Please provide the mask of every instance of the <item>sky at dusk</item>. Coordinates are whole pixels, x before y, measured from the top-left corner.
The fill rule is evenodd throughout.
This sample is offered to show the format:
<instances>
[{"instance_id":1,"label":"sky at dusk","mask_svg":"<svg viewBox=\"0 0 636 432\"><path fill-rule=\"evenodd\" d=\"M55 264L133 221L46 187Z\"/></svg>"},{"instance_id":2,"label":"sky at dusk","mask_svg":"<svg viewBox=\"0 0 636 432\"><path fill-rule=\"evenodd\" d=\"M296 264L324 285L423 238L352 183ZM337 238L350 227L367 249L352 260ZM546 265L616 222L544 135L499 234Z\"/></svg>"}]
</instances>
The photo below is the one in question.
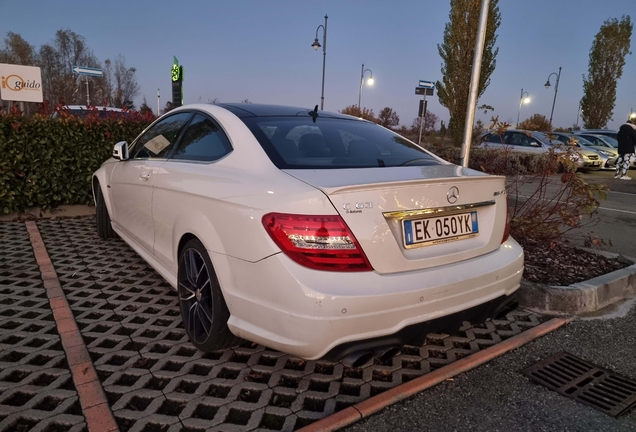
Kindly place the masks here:
<instances>
[{"instance_id":1,"label":"sky at dusk","mask_svg":"<svg viewBox=\"0 0 636 432\"><path fill-rule=\"evenodd\" d=\"M158 88L161 95L161 107L171 98L170 69L174 55L184 67L184 103L207 102L216 98L221 102L238 102L247 98L250 102L292 105L311 108L320 103L322 72L322 50L316 51L311 47L318 27L328 14L324 110L336 111L358 103L361 65L371 70L375 83L362 88L361 104L377 113L386 106L395 109L403 125L410 126L417 113L419 97L413 93L419 79L433 81L441 79L441 60L436 46L443 42L443 29L449 18L450 0L343 1L309 1L253 0L215 1L111 0L107 2L67 0L62 1L0 0L0 34L18 33L36 48L52 41L57 30L69 29L85 37L88 45L101 61L123 54L127 66L136 68L141 91L135 102L138 107L144 98L156 110ZM554 114L554 126L569 127L576 122L579 101L583 95L582 76L587 73L589 53L594 37L605 20L628 15L636 22L636 0L500 0L501 22L498 32L496 67L489 86L478 103L492 105L501 121L516 123L521 90L529 92L532 102L521 107L521 120L539 112L549 118L554 96L555 75L550 90L543 87L548 76L562 68ZM617 128L636 107L636 36L632 35L632 55L627 56L622 78L618 81L616 105L609 128ZM434 97L428 97L428 109L444 120L448 121L449 113ZM488 122L493 114L478 112L476 118ZM322 45L322 28L317 35Z\"/></svg>"}]
</instances>

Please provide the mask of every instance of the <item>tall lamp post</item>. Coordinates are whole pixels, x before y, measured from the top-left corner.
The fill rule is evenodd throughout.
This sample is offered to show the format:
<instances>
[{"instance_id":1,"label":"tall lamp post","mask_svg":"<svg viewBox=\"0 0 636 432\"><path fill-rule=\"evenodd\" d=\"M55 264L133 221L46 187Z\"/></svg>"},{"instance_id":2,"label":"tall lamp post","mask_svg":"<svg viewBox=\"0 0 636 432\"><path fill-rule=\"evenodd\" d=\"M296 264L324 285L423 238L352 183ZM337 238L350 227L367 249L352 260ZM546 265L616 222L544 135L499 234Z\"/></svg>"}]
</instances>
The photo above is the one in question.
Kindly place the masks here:
<instances>
[{"instance_id":1,"label":"tall lamp post","mask_svg":"<svg viewBox=\"0 0 636 432\"><path fill-rule=\"evenodd\" d=\"M560 66L559 69L558 73L553 72L549 75L545 85L546 90L547 89L551 86L550 82L550 78L552 75L556 75L556 79L555 92L552 107L550 118L549 123L550 121L550 125L552 125L552 121L554 108L556 100L558 89L559 82L560 78L561 68Z\"/></svg>"},{"instance_id":2,"label":"tall lamp post","mask_svg":"<svg viewBox=\"0 0 636 432\"><path fill-rule=\"evenodd\" d=\"M519 126L520 112L521 105L525 103L525 104L529 103L531 99L530 98L528 92L524 92L522 88L521 90L521 93L518 111L517 123L517 127ZM525 98L524 96L525 93Z\"/></svg>"},{"instance_id":3,"label":"tall lamp post","mask_svg":"<svg viewBox=\"0 0 636 432\"><path fill-rule=\"evenodd\" d=\"M323 50L323 56L322 79L321 105L321 111L324 107L324 91L325 73L326 51L327 26L327 20L329 16L325 15L325 23L323 27L323 25L319 25L316 30L316 34L315 39L312 45L313 49L317 51L321 46L318 39L318 32L322 26L323 29L323 42L322 46Z\"/></svg>"},{"instance_id":4,"label":"tall lamp post","mask_svg":"<svg viewBox=\"0 0 636 432\"><path fill-rule=\"evenodd\" d=\"M360 87L359 96L358 108L361 109L361 95L362 87L364 83L364 74L367 70L368 71L370 72L370 76L368 80L367 81L368 85L373 85L374 81L372 74L372 71L369 69L364 69L364 64L362 64L361 75Z\"/></svg>"}]
</instances>

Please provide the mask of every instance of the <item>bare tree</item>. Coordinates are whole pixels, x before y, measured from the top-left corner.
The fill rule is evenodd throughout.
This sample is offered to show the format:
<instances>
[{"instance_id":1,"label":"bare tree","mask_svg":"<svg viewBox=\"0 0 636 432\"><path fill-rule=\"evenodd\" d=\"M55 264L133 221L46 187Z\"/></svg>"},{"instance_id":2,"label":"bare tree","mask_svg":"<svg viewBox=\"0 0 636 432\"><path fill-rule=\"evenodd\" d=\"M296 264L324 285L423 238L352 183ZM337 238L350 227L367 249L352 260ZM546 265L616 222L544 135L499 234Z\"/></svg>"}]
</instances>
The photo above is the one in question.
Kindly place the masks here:
<instances>
[{"instance_id":1,"label":"bare tree","mask_svg":"<svg viewBox=\"0 0 636 432\"><path fill-rule=\"evenodd\" d=\"M136 68L126 66L124 57L120 54L112 63L109 58L102 64L87 45L85 38L69 29L59 29L50 44L44 44L37 50L27 42L18 34L9 32L5 40L5 48L0 47L0 62L23 65L35 65L41 68L43 81L42 86L44 99L54 104L86 104L88 90L90 93L90 101L92 105L106 105L133 108L133 99L141 92L135 76ZM105 72L103 77L86 77L73 72L73 66L100 68Z\"/></svg>"},{"instance_id":2,"label":"bare tree","mask_svg":"<svg viewBox=\"0 0 636 432\"><path fill-rule=\"evenodd\" d=\"M140 87L135 77L136 69L133 67L128 68L125 63L125 57L120 54L112 63L112 69L110 60L106 60L108 73L108 79L112 84L112 93L111 104L116 107L126 107L130 109L134 108L133 99L140 93Z\"/></svg>"},{"instance_id":3,"label":"bare tree","mask_svg":"<svg viewBox=\"0 0 636 432\"><path fill-rule=\"evenodd\" d=\"M438 116L431 112L427 111L424 116L422 126L423 133L427 134L434 130L436 124L439 120ZM419 132L420 124L422 121L422 117L418 115L413 121L411 128L413 132Z\"/></svg>"},{"instance_id":4,"label":"bare tree","mask_svg":"<svg viewBox=\"0 0 636 432\"><path fill-rule=\"evenodd\" d=\"M55 87L58 92L58 99L64 100L66 104L79 103L85 103L86 99L86 86L81 83L78 75L73 72L73 66L81 66L95 68L100 68L101 64L87 45L84 37L75 33L69 29L64 30L60 29L56 33L53 45L59 60Z\"/></svg>"}]
</instances>

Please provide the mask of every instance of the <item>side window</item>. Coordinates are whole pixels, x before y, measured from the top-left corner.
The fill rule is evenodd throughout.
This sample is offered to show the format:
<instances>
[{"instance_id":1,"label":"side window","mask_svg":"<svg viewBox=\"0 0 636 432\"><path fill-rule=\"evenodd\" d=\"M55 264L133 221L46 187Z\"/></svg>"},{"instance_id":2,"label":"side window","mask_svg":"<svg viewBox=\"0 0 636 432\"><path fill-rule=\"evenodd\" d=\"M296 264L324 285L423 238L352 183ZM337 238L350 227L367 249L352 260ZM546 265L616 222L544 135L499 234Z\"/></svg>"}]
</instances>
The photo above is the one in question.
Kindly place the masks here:
<instances>
[{"instance_id":1,"label":"side window","mask_svg":"<svg viewBox=\"0 0 636 432\"><path fill-rule=\"evenodd\" d=\"M182 138L176 151L171 158L179 160L212 161L219 159L229 153L232 149L228 140L222 130L216 126L214 122L201 114L197 114L187 128Z\"/></svg>"},{"instance_id":2,"label":"side window","mask_svg":"<svg viewBox=\"0 0 636 432\"><path fill-rule=\"evenodd\" d=\"M141 136L137 140L134 144L130 152L132 158L137 159L159 158L160 159L165 158L174 145L180 131L192 115L192 112L182 112L167 117L155 124Z\"/></svg>"},{"instance_id":3,"label":"side window","mask_svg":"<svg viewBox=\"0 0 636 432\"><path fill-rule=\"evenodd\" d=\"M530 141L531 139L524 133L512 133L511 135L509 144L513 145L522 146L530 146Z\"/></svg>"},{"instance_id":4,"label":"side window","mask_svg":"<svg viewBox=\"0 0 636 432\"><path fill-rule=\"evenodd\" d=\"M503 137L496 133L492 133L488 135L488 142L498 143L501 144L504 142Z\"/></svg>"}]
</instances>

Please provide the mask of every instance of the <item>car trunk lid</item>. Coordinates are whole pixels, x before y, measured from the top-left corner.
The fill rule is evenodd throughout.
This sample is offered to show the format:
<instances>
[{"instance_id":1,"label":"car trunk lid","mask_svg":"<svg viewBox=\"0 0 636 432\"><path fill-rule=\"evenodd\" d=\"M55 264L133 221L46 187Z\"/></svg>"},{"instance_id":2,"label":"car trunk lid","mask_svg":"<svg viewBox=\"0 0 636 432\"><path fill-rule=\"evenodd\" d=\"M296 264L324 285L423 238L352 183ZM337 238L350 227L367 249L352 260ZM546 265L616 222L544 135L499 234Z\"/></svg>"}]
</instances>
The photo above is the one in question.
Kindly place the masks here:
<instances>
[{"instance_id":1,"label":"car trunk lid","mask_svg":"<svg viewBox=\"0 0 636 432\"><path fill-rule=\"evenodd\" d=\"M506 223L507 214L504 177L487 175L470 169L448 164L435 166L321 170L285 170L288 174L317 188L327 195L336 210L345 221L364 251L375 271L382 274L416 270L446 265L465 260L494 251L500 246Z\"/></svg>"}]
</instances>

